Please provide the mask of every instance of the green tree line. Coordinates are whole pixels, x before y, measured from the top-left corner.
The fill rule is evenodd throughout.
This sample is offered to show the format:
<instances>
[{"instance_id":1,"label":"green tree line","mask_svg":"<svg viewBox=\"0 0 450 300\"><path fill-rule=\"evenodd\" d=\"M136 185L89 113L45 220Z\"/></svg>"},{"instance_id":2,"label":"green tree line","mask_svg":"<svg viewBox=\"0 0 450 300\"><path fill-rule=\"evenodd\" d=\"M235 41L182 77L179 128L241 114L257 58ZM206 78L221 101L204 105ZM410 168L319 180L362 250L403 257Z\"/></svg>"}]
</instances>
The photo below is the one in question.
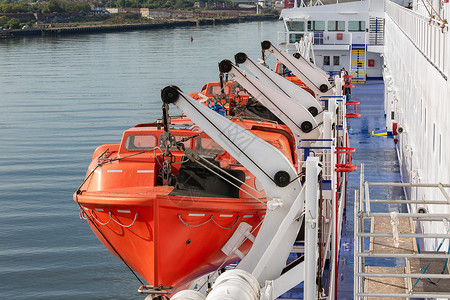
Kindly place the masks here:
<instances>
[{"instance_id":1,"label":"green tree line","mask_svg":"<svg viewBox=\"0 0 450 300\"><path fill-rule=\"evenodd\" d=\"M122 7L145 8L149 8L153 9L157 8L178 9L192 9L194 4L197 0L104 0L88 2L80 1L55 0L32 2L25 0L0 0L0 13L25 13L29 12L38 13L63 12L75 12L86 13L91 11L90 4L103 5L107 7ZM214 1L199 1L204 3L208 2L208 6L211 7L216 3L227 3L233 6L237 5L230 0L216 0Z\"/></svg>"},{"instance_id":2,"label":"green tree line","mask_svg":"<svg viewBox=\"0 0 450 300\"><path fill-rule=\"evenodd\" d=\"M52 0L45 2L39 2L31 3L25 0L14 1L10 0L2 0L0 3L0 13L25 13L29 12L38 13L63 12L89 12L91 9L90 4L86 2L76 1Z\"/></svg>"}]
</instances>

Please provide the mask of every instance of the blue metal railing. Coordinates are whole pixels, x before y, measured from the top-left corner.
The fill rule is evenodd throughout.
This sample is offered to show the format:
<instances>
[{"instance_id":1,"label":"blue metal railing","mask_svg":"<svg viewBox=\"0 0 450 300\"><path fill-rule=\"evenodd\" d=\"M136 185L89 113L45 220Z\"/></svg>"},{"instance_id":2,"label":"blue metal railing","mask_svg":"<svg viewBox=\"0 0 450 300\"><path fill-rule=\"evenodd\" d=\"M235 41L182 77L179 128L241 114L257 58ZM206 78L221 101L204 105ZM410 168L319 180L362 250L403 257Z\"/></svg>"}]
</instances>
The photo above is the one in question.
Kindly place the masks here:
<instances>
[{"instance_id":1,"label":"blue metal railing","mask_svg":"<svg viewBox=\"0 0 450 300\"><path fill-rule=\"evenodd\" d=\"M329 142L333 143L329 146L297 146L298 149L300 149L304 150L304 156L303 154L304 160L304 162L312 151L315 155L315 152L311 150L314 149L331 149L332 145L334 145L334 140L332 139L300 139L299 142L300 145L303 142Z\"/></svg>"}]
</instances>

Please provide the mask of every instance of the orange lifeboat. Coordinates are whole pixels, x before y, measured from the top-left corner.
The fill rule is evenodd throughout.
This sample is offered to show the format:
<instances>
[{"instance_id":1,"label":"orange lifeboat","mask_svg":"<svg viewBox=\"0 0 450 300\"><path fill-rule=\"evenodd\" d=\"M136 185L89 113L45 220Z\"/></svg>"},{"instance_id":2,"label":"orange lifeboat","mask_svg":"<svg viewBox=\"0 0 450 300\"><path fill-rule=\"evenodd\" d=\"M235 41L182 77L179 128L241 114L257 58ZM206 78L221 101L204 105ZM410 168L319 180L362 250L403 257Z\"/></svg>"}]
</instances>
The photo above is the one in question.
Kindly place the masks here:
<instances>
[{"instance_id":1,"label":"orange lifeboat","mask_svg":"<svg viewBox=\"0 0 450 300\"><path fill-rule=\"evenodd\" d=\"M172 148L168 154L160 148L165 131L161 127L161 123L140 124L125 131L120 143L106 144L96 148L85 180L73 197L96 236L108 249L144 278L153 287L163 286L175 290L181 289L198 277L238 260L237 255L226 256L221 249L241 222L251 225L255 237L266 211L264 194L259 193L255 177L187 118L172 119L170 133L182 147ZM276 147L291 161L295 161L294 145L291 133L285 126L267 122L236 119L235 122ZM192 162L182 151L183 147L195 150L203 163ZM247 239L239 249L244 254L249 251L251 244Z\"/></svg>"},{"instance_id":2,"label":"orange lifeboat","mask_svg":"<svg viewBox=\"0 0 450 300\"><path fill-rule=\"evenodd\" d=\"M228 81L223 83L221 88L221 82L209 82L203 86L200 92L194 93L188 95L211 108L215 105L219 105L229 112L232 107L236 105L245 105L250 96L237 82L233 81Z\"/></svg>"}]
</instances>

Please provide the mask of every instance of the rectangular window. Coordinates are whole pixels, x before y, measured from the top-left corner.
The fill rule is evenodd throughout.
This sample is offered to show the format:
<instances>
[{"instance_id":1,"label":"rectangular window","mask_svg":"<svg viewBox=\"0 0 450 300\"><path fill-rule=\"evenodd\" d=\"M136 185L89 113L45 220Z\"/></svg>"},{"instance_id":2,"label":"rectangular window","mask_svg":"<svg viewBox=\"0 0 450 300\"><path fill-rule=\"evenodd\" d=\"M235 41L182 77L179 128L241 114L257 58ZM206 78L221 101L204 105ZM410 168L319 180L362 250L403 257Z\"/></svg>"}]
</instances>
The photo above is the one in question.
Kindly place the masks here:
<instances>
[{"instance_id":1,"label":"rectangular window","mask_svg":"<svg viewBox=\"0 0 450 300\"><path fill-rule=\"evenodd\" d=\"M365 31L366 29L365 21L348 21L348 31Z\"/></svg>"},{"instance_id":2,"label":"rectangular window","mask_svg":"<svg viewBox=\"0 0 450 300\"><path fill-rule=\"evenodd\" d=\"M289 31L305 31L305 23L302 21L289 21L287 22L286 23L287 27Z\"/></svg>"},{"instance_id":3,"label":"rectangular window","mask_svg":"<svg viewBox=\"0 0 450 300\"><path fill-rule=\"evenodd\" d=\"M304 34L303 33L301 34L289 34L289 42L292 43L298 42L303 38Z\"/></svg>"},{"instance_id":4,"label":"rectangular window","mask_svg":"<svg viewBox=\"0 0 450 300\"><path fill-rule=\"evenodd\" d=\"M339 66L340 64L340 56L333 56L333 65L335 66Z\"/></svg>"},{"instance_id":5,"label":"rectangular window","mask_svg":"<svg viewBox=\"0 0 450 300\"><path fill-rule=\"evenodd\" d=\"M202 137L195 139L195 147L194 145L195 150L201 154L208 155L219 155L224 153L225 151L222 147L209 137Z\"/></svg>"},{"instance_id":6,"label":"rectangular window","mask_svg":"<svg viewBox=\"0 0 450 300\"><path fill-rule=\"evenodd\" d=\"M130 135L127 137L126 144L126 149L130 151L149 149L156 147L157 143L157 137L154 135L149 135L151 134L146 135L142 134L144 135Z\"/></svg>"},{"instance_id":7,"label":"rectangular window","mask_svg":"<svg viewBox=\"0 0 450 300\"><path fill-rule=\"evenodd\" d=\"M330 56L324 56L323 59L323 65L329 66L330 64Z\"/></svg>"},{"instance_id":8,"label":"rectangular window","mask_svg":"<svg viewBox=\"0 0 450 300\"><path fill-rule=\"evenodd\" d=\"M208 96L213 96L218 95L220 94L222 90L219 84L214 84L210 85L208 90L207 93ZM229 93L229 88L228 86L224 86L224 93L227 94Z\"/></svg>"},{"instance_id":9,"label":"rectangular window","mask_svg":"<svg viewBox=\"0 0 450 300\"><path fill-rule=\"evenodd\" d=\"M328 31L345 31L345 21L328 21Z\"/></svg>"},{"instance_id":10,"label":"rectangular window","mask_svg":"<svg viewBox=\"0 0 450 300\"><path fill-rule=\"evenodd\" d=\"M324 31L325 29L325 21L308 21L308 31Z\"/></svg>"}]
</instances>

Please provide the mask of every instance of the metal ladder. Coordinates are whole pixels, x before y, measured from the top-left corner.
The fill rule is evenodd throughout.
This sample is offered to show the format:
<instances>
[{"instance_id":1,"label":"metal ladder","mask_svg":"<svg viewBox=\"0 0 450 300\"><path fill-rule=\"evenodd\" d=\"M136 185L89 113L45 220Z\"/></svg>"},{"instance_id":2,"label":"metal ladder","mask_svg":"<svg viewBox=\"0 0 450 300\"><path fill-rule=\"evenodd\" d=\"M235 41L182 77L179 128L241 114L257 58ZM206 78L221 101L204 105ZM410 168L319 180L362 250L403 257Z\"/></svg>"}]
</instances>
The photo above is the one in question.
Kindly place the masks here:
<instances>
[{"instance_id":1,"label":"metal ladder","mask_svg":"<svg viewBox=\"0 0 450 300\"><path fill-rule=\"evenodd\" d=\"M450 184L399 183L385 182L370 182L364 181L364 167L362 163L361 167L360 190L355 192L354 251L354 299L358 300L380 298L389 299L430 298L450 298L450 276L448 267L450 230L448 229L450 216L444 213L434 213L442 205L450 205L450 196L446 191ZM377 188L393 188L409 188L439 189L441 193L437 200L371 199L369 194ZM444 223L444 233L416 233L414 229L421 227L421 222L440 224ZM441 245L434 251L421 251L419 243L425 239L434 239L437 245ZM389 212L389 209L398 205L408 205L410 213L396 212ZM424 204L429 210L420 211ZM431 208L435 205L437 209Z\"/></svg>"},{"instance_id":2,"label":"metal ladder","mask_svg":"<svg viewBox=\"0 0 450 300\"><path fill-rule=\"evenodd\" d=\"M369 25L369 45L384 45L384 29L385 19L376 17L374 18L370 18Z\"/></svg>"},{"instance_id":3,"label":"metal ladder","mask_svg":"<svg viewBox=\"0 0 450 300\"><path fill-rule=\"evenodd\" d=\"M353 83L365 83L366 79L366 45L364 45L354 44L353 46L352 44L351 55L351 69L350 73L353 77Z\"/></svg>"}]
</instances>

